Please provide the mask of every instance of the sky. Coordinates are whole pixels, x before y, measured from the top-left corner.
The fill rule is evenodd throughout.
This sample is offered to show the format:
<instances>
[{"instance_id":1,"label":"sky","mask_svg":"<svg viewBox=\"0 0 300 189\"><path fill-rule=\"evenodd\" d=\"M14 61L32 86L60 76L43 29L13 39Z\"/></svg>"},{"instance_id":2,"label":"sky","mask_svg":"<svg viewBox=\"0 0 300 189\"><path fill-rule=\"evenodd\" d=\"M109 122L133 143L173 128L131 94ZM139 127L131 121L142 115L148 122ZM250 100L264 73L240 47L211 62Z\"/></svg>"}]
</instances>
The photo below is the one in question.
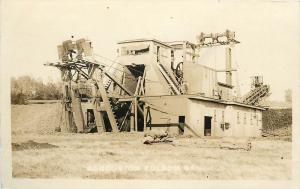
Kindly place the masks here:
<instances>
[{"instance_id":1,"label":"sky","mask_svg":"<svg viewBox=\"0 0 300 189\"><path fill-rule=\"evenodd\" d=\"M237 40L242 42L234 47L233 54L233 66L238 69L238 73L234 73L234 77L240 86L242 95L250 89L250 77L254 75L263 75L265 83L270 84L272 95L269 97L273 100L284 100L284 91L295 86L298 79L300 68L299 59L300 45L300 13L299 2L261 1L174 1L122 1L96 1L92 0L80 1L60 1L56 0L50 1L42 0L38 1L24 0L4 0L2 4L1 17L1 39L2 47L1 52L7 73L15 77L23 75L30 75L46 82L51 81L58 81L60 77L59 71L55 68L42 66L48 61L53 62L58 61L57 47L63 40L70 39L71 34L78 38L88 38L93 42L94 52L114 60L116 56L116 42L129 39L144 38L155 38L161 41L170 41L187 40L196 43L196 36L203 32L223 32L227 29L235 31ZM221 56L225 55L214 50L207 53L206 57ZM224 65L225 59L218 58L218 62ZM215 64L211 60L204 64Z\"/></svg>"}]
</instances>

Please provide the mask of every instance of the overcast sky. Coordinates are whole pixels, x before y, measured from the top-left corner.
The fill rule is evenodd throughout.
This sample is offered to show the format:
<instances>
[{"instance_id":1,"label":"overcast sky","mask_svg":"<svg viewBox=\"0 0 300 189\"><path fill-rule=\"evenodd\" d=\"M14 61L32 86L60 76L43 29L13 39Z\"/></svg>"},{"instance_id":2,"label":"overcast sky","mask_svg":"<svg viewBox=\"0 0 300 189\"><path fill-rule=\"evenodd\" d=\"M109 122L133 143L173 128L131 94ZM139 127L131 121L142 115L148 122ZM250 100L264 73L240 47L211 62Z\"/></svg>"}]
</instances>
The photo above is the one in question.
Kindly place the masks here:
<instances>
[{"instance_id":1,"label":"overcast sky","mask_svg":"<svg viewBox=\"0 0 300 189\"><path fill-rule=\"evenodd\" d=\"M153 2L139 1L71 1L11 1L5 0L2 7L2 24L1 34L3 46L2 52L5 62L9 69L12 76L19 76L27 74L46 81L59 79L59 71L54 68L44 67L43 63L50 61L57 61L57 45L72 35L76 38L86 37L92 40L95 52L112 59L116 58L116 41L139 38L155 38L162 41L188 40L196 43L196 37L201 32L224 32L227 28L236 32L236 37L241 43L233 50L234 60L233 65L239 67L239 71L236 75L241 86L242 94L249 90L250 84L250 77L254 75L263 75L265 83L270 84L272 93L271 99L283 100L285 89L293 87L298 77L299 70L300 36L299 20L300 16L299 2L291 2L287 3L279 2L254 2L240 3L240 1L157 1ZM213 51L209 56L215 56Z\"/></svg>"}]
</instances>

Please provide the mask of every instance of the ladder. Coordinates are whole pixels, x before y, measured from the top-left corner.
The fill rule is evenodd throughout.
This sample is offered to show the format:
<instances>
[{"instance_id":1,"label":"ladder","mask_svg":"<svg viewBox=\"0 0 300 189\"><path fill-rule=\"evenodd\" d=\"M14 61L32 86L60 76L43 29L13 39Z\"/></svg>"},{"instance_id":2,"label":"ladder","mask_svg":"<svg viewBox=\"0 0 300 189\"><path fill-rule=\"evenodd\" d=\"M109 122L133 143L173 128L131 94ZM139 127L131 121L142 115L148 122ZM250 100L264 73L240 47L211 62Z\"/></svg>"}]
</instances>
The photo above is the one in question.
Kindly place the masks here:
<instances>
[{"instance_id":1,"label":"ladder","mask_svg":"<svg viewBox=\"0 0 300 189\"><path fill-rule=\"evenodd\" d=\"M177 81L174 76L175 75L170 74L167 70L163 65L159 63L158 66L159 69L162 74L170 87L171 90L173 94L178 95L182 94L181 89L180 91L179 85Z\"/></svg>"},{"instance_id":2,"label":"ladder","mask_svg":"<svg viewBox=\"0 0 300 189\"><path fill-rule=\"evenodd\" d=\"M109 79L104 86L106 90L106 92L109 88L112 82L112 81L113 80Z\"/></svg>"},{"instance_id":3,"label":"ladder","mask_svg":"<svg viewBox=\"0 0 300 189\"><path fill-rule=\"evenodd\" d=\"M113 115L115 119L111 121L114 121L116 126L117 126L118 130L120 130L120 125L117 119L117 117L116 113L114 109L115 101L114 103L113 98L109 98L109 105L111 109Z\"/></svg>"},{"instance_id":4,"label":"ladder","mask_svg":"<svg viewBox=\"0 0 300 189\"><path fill-rule=\"evenodd\" d=\"M116 120L116 116L114 111L113 113L113 106L111 98L110 99L107 95L107 92L104 85L103 84L102 78L100 78L97 82L98 89L101 95L105 108L107 114L112 128L112 132L118 132L118 122Z\"/></svg>"},{"instance_id":5,"label":"ladder","mask_svg":"<svg viewBox=\"0 0 300 189\"><path fill-rule=\"evenodd\" d=\"M257 87L252 90L246 95L245 96L242 101L243 103L251 105L254 105L258 103L260 99L268 95L269 93L270 87L267 85L263 85L259 87Z\"/></svg>"}]
</instances>

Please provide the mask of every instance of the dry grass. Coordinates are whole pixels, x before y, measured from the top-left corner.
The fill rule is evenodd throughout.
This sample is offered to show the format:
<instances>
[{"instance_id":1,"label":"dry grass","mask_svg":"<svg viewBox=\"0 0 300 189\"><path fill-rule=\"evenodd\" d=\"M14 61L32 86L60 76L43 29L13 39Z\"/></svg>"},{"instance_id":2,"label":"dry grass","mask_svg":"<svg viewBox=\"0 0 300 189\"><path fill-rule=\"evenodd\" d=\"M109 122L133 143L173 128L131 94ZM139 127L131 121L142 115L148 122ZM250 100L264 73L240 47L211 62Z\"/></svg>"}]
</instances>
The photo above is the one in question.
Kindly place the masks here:
<instances>
[{"instance_id":1,"label":"dry grass","mask_svg":"<svg viewBox=\"0 0 300 189\"><path fill-rule=\"evenodd\" d=\"M291 179L291 142L282 140L272 140L269 138L251 139L210 138L200 138L177 137L172 144L165 144L143 145L143 133L123 133L113 134L109 133L97 134L81 134L53 133L54 129L59 123L59 108L58 104L46 104L42 105L12 106L12 139L13 143L21 144L29 140L33 140L38 143L48 143L52 145L58 146L58 148L28 149L13 151L13 177L40 178L81 178L112 179ZM218 146L225 145L237 146L246 144L250 139L252 147L250 151L221 149Z\"/></svg>"}]
</instances>

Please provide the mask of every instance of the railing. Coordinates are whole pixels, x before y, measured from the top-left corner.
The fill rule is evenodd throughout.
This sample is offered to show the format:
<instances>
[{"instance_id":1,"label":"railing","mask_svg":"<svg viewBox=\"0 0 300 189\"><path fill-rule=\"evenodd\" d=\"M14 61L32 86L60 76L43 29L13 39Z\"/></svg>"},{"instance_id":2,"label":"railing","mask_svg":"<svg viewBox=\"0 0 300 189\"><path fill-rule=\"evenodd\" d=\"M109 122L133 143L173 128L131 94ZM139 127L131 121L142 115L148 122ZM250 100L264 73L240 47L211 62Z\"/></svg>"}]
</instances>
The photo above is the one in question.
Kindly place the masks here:
<instances>
[{"instance_id":1,"label":"railing","mask_svg":"<svg viewBox=\"0 0 300 189\"><path fill-rule=\"evenodd\" d=\"M249 92L243 99L243 103L247 104L254 105L259 102L260 99L265 96L269 93L269 87L268 85L264 85L260 87L258 87Z\"/></svg>"},{"instance_id":2,"label":"railing","mask_svg":"<svg viewBox=\"0 0 300 189\"><path fill-rule=\"evenodd\" d=\"M170 87L171 91L176 95L178 95L182 94L179 88L179 86L178 82L174 79L173 78L170 74L165 68L162 64L158 64L159 69L163 75L167 82Z\"/></svg>"}]
</instances>

